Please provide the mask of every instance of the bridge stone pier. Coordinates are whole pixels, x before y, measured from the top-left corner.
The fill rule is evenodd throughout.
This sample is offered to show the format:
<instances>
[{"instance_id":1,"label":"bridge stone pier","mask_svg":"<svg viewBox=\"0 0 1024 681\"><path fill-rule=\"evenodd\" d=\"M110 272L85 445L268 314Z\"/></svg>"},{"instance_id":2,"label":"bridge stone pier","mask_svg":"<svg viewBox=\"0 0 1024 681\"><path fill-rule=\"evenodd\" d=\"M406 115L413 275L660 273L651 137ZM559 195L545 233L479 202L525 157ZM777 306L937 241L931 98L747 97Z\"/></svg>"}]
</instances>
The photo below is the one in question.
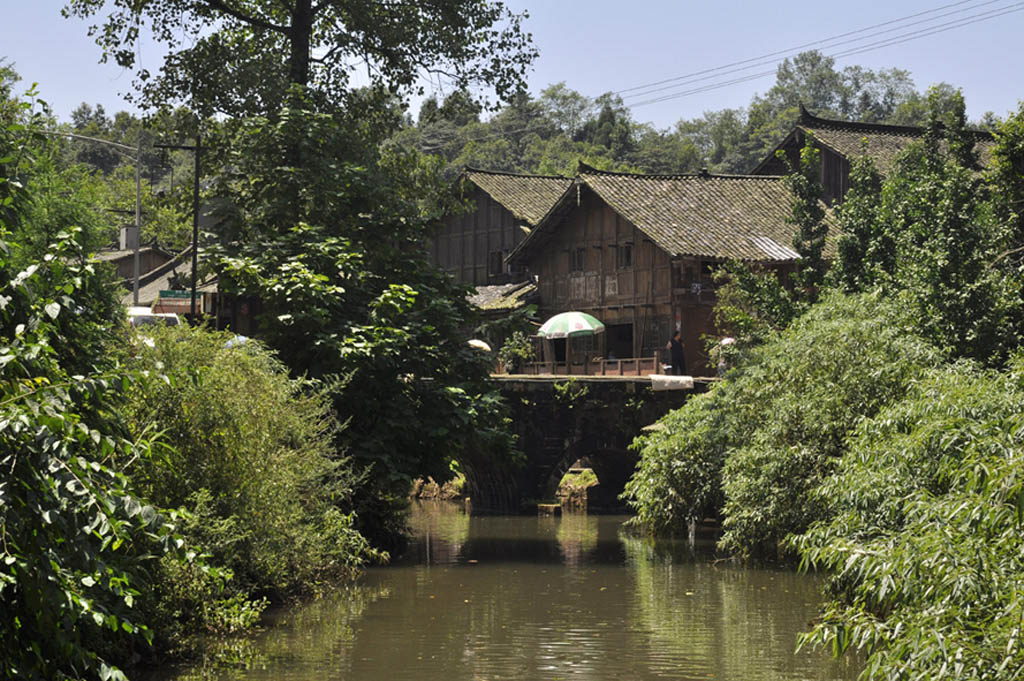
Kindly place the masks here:
<instances>
[{"instance_id":1,"label":"bridge stone pier","mask_svg":"<svg viewBox=\"0 0 1024 681\"><path fill-rule=\"evenodd\" d=\"M622 505L617 499L634 470L639 455L628 447L642 430L670 411L683 405L693 393L706 390L710 379L695 379L693 390L653 391L650 377L556 376L514 376L493 376L508 405L522 458L510 461L498 461L483 454L460 458L473 512L517 512L530 509L537 503L554 501L559 481L574 462L583 458L597 475L600 485L588 490L588 506L611 510Z\"/></svg>"}]
</instances>

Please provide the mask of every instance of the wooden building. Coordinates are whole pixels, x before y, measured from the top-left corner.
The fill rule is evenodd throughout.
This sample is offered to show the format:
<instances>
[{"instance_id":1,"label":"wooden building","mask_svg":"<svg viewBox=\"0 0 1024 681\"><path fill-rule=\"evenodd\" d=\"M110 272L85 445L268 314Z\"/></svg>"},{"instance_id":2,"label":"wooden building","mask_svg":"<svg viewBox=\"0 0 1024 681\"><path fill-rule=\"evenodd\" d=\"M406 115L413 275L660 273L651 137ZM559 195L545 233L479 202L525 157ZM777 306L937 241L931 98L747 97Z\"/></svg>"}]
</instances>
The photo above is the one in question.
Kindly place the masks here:
<instances>
[{"instance_id":1,"label":"wooden building","mask_svg":"<svg viewBox=\"0 0 1024 681\"><path fill-rule=\"evenodd\" d=\"M526 238L573 182L569 177L526 175L469 169L462 174L464 197L469 200L470 211L449 217L434 238L430 253L433 264L447 271L458 281L476 286L507 284L524 280L524 272L506 264L507 255Z\"/></svg>"},{"instance_id":2,"label":"wooden building","mask_svg":"<svg viewBox=\"0 0 1024 681\"><path fill-rule=\"evenodd\" d=\"M97 252L93 257L93 261L110 263L115 267L117 276L121 278L130 285L134 278L134 259L135 253L134 249L104 249ZM139 249L140 276L163 265L174 258L174 254L158 246L144 246Z\"/></svg>"},{"instance_id":3,"label":"wooden building","mask_svg":"<svg viewBox=\"0 0 1024 681\"><path fill-rule=\"evenodd\" d=\"M752 170L753 175L782 175L787 173L789 165L798 163L800 152L810 135L821 153L821 176L826 202L830 204L841 202L849 188L850 161L865 154L872 157L879 171L884 175L890 170L898 154L910 144L922 138L925 128L832 120L816 117L801 105L799 119L791 132L765 160ZM993 142L991 132L973 131L981 157L985 158ZM776 151L784 151L785 160L778 158Z\"/></svg>"},{"instance_id":4,"label":"wooden building","mask_svg":"<svg viewBox=\"0 0 1024 681\"><path fill-rule=\"evenodd\" d=\"M541 317L574 309L594 315L607 326L604 336L571 339L570 363L596 362L596 358L653 358L667 362L666 344L676 327L682 331L688 373L705 376L710 370L700 337L717 333L711 315L716 300L712 269L731 258L759 264L785 272L791 271L798 254L791 247L794 228L786 222L791 199L781 177L716 175L706 174L655 176L603 172L582 166L578 178L534 229L511 253L508 261L538 278ZM552 345L550 361L565 362L565 348ZM571 373L582 373L582 367L567 367Z\"/></svg>"}]
</instances>

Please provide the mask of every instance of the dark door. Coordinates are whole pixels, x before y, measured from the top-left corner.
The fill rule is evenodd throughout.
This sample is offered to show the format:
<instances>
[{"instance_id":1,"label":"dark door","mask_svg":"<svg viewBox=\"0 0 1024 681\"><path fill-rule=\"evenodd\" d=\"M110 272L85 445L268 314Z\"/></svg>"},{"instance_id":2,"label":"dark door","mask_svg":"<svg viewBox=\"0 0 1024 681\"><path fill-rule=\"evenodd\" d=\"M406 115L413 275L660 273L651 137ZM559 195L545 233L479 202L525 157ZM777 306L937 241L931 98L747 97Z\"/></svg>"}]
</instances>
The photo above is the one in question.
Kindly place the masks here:
<instances>
[{"instance_id":1,"label":"dark door","mask_svg":"<svg viewBox=\"0 0 1024 681\"><path fill-rule=\"evenodd\" d=\"M605 338L607 354L607 358L614 358L621 359L633 357L633 324L612 324L606 325Z\"/></svg>"}]
</instances>

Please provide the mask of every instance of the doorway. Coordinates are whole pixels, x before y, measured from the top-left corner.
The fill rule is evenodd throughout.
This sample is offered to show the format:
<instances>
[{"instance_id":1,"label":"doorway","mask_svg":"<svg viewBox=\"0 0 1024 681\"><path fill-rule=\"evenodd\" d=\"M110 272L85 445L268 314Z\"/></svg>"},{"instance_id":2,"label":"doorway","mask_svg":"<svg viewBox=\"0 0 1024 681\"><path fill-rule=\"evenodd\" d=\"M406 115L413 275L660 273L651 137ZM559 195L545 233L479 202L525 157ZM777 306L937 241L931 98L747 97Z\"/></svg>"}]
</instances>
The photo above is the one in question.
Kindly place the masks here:
<instances>
[{"instance_id":1,"label":"doorway","mask_svg":"<svg viewBox=\"0 0 1024 681\"><path fill-rule=\"evenodd\" d=\"M606 325L605 337L607 357L610 359L619 359L632 358L634 353L633 348L633 323L626 324L612 324Z\"/></svg>"}]
</instances>

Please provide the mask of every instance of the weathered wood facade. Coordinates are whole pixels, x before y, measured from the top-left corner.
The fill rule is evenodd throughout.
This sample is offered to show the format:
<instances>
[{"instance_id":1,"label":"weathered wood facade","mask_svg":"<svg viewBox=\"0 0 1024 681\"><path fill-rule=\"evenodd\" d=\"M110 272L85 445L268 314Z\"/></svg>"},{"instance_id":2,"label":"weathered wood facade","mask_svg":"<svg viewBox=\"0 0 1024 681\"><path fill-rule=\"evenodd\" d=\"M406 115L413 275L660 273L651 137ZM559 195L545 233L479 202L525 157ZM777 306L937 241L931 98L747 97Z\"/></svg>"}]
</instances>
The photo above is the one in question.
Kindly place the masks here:
<instances>
[{"instance_id":1,"label":"weathered wood facade","mask_svg":"<svg viewBox=\"0 0 1024 681\"><path fill-rule=\"evenodd\" d=\"M464 198L468 200L470 211L448 217L432 242L430 254L433 263L451 274L458 281L477 286L504 284L523 280L524 271L506 263L506 258L525 238L533 227L547 212L572 182L570 178L519 175L467 169L462 177Z\"/></svg>"},{"instance_id":2,"label":"weathered wood facade","mask_svg":"<svg viewBox=\"0 0 1024 681\"><path fill-rule=\"evenodd\" d=\"M597 172L586 168L549 214L509 257L537 277L542 317L568 310L579 310L594 315L607 326L603 336L572 339L568 354L571 363L591 362L597 357L669 359L664 347L676 328L682 332L688 373L703 375L710 371L701 336L717 334L711 313L716 300L711 273L714 267L729 259L741 259L783 270L790 270L797 254L788 247L794 229L785 222L789 204L787 191L779 178L700 175L650 176ZM550 343L548 361L565 362L566 349Z\"/></svg>"},{"instance_id":3,"label":"weathered wood facade","mask_svg":"<svg viewBox=\"0 0 1024 681\"><path fill-rule=\"evenodd\" d=\"M579 206L568 214L542 253L530 262L529 271L537 275L543 318L564 310L582 310L594 315L606 325L605 354L623 358L655 356L667 340L672 316L672 265L669 255L654 245L653 241L606 204L590 188L581 188ZM588 349L589 341L581 339L575 341L581 351ZM577 361L583 361L583 351L572 354Z\"/></svg>"}]
</instances>

